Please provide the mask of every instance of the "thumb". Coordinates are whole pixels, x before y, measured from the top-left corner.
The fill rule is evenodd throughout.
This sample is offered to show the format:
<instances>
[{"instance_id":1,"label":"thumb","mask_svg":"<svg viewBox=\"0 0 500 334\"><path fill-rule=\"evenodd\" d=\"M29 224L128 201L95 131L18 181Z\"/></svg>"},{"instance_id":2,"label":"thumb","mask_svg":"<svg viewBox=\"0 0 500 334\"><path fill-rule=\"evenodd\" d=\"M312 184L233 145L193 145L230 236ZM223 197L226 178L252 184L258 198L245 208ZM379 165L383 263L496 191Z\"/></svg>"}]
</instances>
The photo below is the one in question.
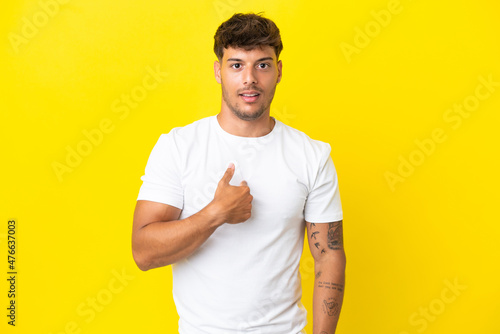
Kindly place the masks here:
<instances>
[{"instance_id":1,"label":"thumb","mask_svg":"<svg viewBox=\"0 0 500 334\"><path fill-rule=\"evenodd\" d=\"M230 184L229 183L233 176L234 175L235 167L233 163L230 163L226 171L221 179L222 182L226 184Z\"/></svg>"}]
</instances>

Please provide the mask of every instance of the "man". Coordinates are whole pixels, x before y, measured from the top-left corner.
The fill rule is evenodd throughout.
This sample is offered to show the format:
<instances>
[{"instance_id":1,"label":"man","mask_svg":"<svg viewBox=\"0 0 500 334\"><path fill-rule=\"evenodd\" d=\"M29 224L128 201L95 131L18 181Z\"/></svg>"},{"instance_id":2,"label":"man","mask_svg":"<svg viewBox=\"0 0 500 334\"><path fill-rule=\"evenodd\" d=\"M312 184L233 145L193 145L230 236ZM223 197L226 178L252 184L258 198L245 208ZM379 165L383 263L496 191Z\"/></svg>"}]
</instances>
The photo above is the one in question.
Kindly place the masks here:
<instances>
[{"instance_id":1,"label":"man","mask_svg":"<svg viewBox=\"0 0 500 334\"><path fill-rule=\"evenodd\" d=\"M236 14L220 26L216 32L214 50L218 59L214 64L215 77L222 89L221 111L218 115L205 118L161 136L149 157L134 216L132 241L133 255L139 269L146 270L169 265L173 266L173 296L179 316L179 334L215 334L256 333L290 334L305 333L306 311L301 303L301 288L299 265L306 227L310 250L315 261L315 281L313 303L313 334L334 334L343 300L345 261L342 230L342 213L336 173L328 144L310 139L305 134L270 117L270 105L282 76L282 63L278 56L283 48L279 31L273 21L256 14Z\"/></svg>"}]
</instances>

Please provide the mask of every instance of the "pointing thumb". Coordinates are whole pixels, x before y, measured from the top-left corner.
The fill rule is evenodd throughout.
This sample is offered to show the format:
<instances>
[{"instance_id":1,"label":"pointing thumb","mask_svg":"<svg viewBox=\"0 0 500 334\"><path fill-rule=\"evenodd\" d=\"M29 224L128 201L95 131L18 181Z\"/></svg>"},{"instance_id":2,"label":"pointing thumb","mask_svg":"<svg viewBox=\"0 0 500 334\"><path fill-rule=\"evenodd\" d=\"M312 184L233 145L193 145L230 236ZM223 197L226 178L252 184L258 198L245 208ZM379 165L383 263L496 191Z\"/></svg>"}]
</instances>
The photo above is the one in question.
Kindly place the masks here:
<instances>
[{"instance_id":1,"label":"pointing thumb","mask_svg":"<svg viewBox=\"0 0 500 334\"><path fill-rule=\"evenodd\" d=\"M233 163L230 163L221 180L223 183L228 184L231 180L233 176L235 171L235 167Z\"/></svg>"}]
</instances>

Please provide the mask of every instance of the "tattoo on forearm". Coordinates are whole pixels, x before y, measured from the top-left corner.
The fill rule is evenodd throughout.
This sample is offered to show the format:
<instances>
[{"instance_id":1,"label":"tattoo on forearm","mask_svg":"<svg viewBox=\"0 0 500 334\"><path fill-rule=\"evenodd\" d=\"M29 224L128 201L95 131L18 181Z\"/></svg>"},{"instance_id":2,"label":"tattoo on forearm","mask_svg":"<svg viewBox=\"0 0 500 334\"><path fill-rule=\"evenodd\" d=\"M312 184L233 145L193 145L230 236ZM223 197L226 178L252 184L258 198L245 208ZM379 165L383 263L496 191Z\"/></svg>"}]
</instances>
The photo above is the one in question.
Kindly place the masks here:
<instances>
[{"instance_id":1,"label":"tattoo on forearm","mask_svg":"<svg viewBox=\"0 0 500 334\"><path fill-rule=\"evenodd\" d=\"M341 308L341 304L334 298L329 298L327 302L327 299L323 300L323 312L328 315L338 317L340 313Z\"/></svg>"},{"instance_id":2,"label":"tattoo on forearm","mask_svg":"<svg viewBox=\"0 0 500 334\"><path fill-rule=\"evenodd\" d=\"M319 249L320 243L318 242L313 245L315 245L317 249Z\"/></svg>"},{"instance_id":3,"label":"tattoo on forearm","mask_svg":"<svg viewBox=\"0 0 500 334\"><path fill-rule=\"evenodd\" d=\"M344 290L344 285L330 282L323 281L319 281L317 287L320 288L324 288L334 290L338 290L336 291L343 292Z\"/></svg>"},{"instance_id":4,"label":"tattoo on forearm","mask_svg":"<svg viewBox=\"0 0 500 334\"><path fill-rule=\"evenodd\" d=\"M328 236L328 247L333 250L338 250L343 248L343 234L342 221L338 221L338 222L329 223Z\"/></svg>"},{"instance_id":5,"label":"tattoo on forearm","mask_svg":"<svg viewBox=\"0 0 500 334\"><path fill-rule=\"evenodd\" d=\"M322 272L320 271L318 271L315 276L316 280L317 279L321 276Z\"/></svg>"},{"instance_id":6,"label":"tattoo on forearm","mask_svg":"<svg viewBox=\"0 0 500 334\"><path fill-rule=\"evenodd\" d=\"M316 236L319 232L320 231L316 231L311 234L311 239L313 239L313 237L316 241Z\"/></svg>"}]
</instances>

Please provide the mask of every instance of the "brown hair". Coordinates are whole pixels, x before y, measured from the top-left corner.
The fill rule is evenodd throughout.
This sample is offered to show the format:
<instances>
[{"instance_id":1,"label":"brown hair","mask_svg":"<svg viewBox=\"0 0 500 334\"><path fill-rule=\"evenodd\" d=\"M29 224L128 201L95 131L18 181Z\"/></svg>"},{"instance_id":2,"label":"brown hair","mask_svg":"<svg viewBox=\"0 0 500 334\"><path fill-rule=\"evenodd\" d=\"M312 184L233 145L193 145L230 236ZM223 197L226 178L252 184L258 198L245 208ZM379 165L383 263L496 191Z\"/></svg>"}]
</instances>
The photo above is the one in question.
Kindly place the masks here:
<instances>
[{"instance_id":1,"label":"brown hair","mask_svg":"<svg viewBox=\"0 0 500 334\"><path fill-rule=\"evenodd\" d=\"M270 46L274 49L277 60L283 48L279 29L272 20L262 17L260 13L256 14L252 13L245 14L241 13L236 13L229 19L221 24L218 28L214 36L214 51L220 62L223 58L224 48L232 47L235 48L242 48L248 51L260 46Z\"/></svg>"}]
</instances>

